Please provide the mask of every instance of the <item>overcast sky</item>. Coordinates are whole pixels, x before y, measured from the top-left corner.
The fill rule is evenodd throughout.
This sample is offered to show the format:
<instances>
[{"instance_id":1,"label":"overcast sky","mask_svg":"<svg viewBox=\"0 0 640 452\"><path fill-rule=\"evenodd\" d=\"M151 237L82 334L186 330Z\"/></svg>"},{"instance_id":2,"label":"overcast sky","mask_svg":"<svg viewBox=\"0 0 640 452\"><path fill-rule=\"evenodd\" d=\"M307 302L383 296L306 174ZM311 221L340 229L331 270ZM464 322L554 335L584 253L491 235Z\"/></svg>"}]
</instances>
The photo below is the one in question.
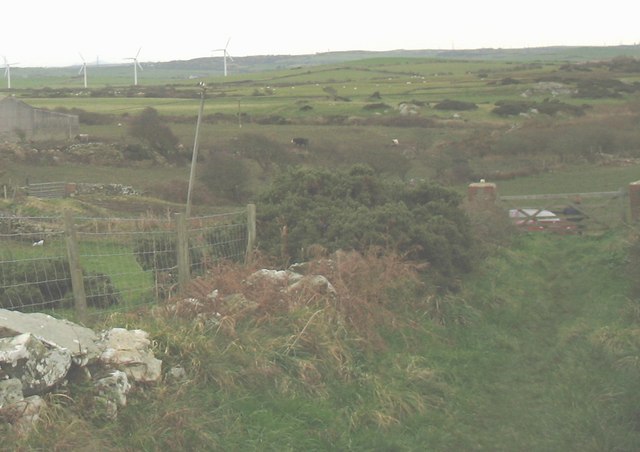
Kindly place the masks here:
<instances>
[{"instance_id":1,"label":"overcast sky","mask_svg":"<svg viewBox=\"0 0 640 452\"><path fill-rule=\"evenodd\" d=\"M298 54L352 50L517 48L556 45L612 45L640 43L640 29L632 0L610 0L606 2L592 2L565 0L521 2L498 0L440 0L436 3L425 0L384 0L378 1L328 0L307 2L299 0L160 1L134 0L111 0L98 2L89 0L16 0L3 2L0 12L0 55L16 66L62 66L80 64L80 53L89 64L96 61L118 63L135 56L140 48L139 61L167 61L222 55L214 50L224 47L230 37L228 51L232 56Z\"/></svg>"}]
</instances>

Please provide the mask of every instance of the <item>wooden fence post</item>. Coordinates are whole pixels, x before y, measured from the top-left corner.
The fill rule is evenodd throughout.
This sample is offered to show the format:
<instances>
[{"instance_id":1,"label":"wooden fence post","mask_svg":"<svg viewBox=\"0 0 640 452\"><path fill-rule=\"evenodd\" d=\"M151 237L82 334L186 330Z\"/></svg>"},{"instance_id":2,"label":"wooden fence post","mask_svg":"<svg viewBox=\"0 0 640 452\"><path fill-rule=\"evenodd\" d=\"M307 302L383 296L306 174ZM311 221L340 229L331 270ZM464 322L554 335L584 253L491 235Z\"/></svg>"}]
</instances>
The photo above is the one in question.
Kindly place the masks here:
<instances>
[{"instance_id":1,"label":"wooden fence post","mask_svg":"<svg viewBox=\"0 0 640 452\"><path fill-rule=\"evenodd\" d=\"M177 254L178 276L178 283L180 292L184 292L189 284L190 278L189 248L189 244L187 222L187 218L185 214L178 213L176 216L177 240Z\"/></svg>"},{"instance_id":2,"label":"wooden fence post","mask_svg":"<svg viewBox=\"0 0 640 452\"><path fill-rule=\"evenodd\" d=\"M631 221L636 223L640 218L640 181L630 182L628 189L629 189L629 201Z\"/></svg>"},{"instance_id":3,"label":"wooden fence post","mask_svg":"<svg viewBox=\"0 0 640 452\"><path fill-rule=\"evenodd\" d=\"M256 239L256 208L255 204L247 204L247 246L245 257L245 263L248 264L251 262L252 257Z\"/></svg>"},{"instance_id":4,"label":"wooden fence post","mask_svg":"<svg viewBox=\"0 0 640 452\"><path fill-rule=\"evenodd\" d=\"M79 321L84 324L87 319L87 306L83 275L80 263L77 239L74 221L71 210L64 210L64 220L66 240L67 250L74 302L75 311Z\"/></svg>"}]
</instances>

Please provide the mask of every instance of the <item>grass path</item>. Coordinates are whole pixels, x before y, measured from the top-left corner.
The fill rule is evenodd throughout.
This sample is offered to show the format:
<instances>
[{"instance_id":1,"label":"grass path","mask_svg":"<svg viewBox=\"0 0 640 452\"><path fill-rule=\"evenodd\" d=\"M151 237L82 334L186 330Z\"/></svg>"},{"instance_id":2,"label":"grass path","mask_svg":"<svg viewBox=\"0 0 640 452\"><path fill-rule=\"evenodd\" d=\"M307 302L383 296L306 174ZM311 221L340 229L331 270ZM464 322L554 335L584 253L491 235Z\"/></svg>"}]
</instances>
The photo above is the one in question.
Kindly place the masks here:
<instances>
[{"instance_id":1,"label":"grass path","mask_svg":"<svg viewBox=\"0 0 640 452\"><path fill-rule=\"evenodd\" d=\"M615 238L529 236L513 249L492 260L468 289L475 299L466 301L482 311L482 321L455 330L455 348L436 358L448 368L456 388L455 400L448 408L447 437L441 437L435 449L486 450L638 450L640 446L640 425L633 421L638 399L629 389L637 386L637 373L627 374L617 367L618 357L611 355L599 340L603 333L621 328L624 309L628 304L627 283L623 274L624 256Z\"/></svg>"}]
</instances>

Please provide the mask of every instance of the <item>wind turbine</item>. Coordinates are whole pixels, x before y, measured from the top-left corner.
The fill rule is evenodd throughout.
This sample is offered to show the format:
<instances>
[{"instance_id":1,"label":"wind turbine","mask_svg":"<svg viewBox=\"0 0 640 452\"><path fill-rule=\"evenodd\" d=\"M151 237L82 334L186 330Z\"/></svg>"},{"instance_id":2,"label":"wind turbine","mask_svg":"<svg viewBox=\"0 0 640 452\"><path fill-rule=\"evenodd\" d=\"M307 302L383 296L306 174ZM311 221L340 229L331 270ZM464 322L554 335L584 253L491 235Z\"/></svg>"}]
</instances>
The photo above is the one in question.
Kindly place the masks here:
<instances>
[{"instance_id":1,"label":"wind turbine","mask_svg":"<svg viewBox=\"0 0 640 452\"><path fill-rule=\"evenodd\" d=\"M214 52L218 52L219 51L223 52L223 56L224 74L225 78L227 75L227 58L228 58L232 61L234 60L233 59L227 50L231 38L229 38L224 48L219 49L215 49Z\"/></svg>"},{"instance_id":2,"label":"wind turbine","mask_svg":"<svg viewBox=\"0 0 640 452\"><path fill-rule=\"evenodd\" d=\"M7 88L11 90L11 65L20 64L18 63L9 63L7 60L6 56L3 56L4 61L5 65L5 73L4 75L7 79Z\"/></svg>"},{"instance_id":3,"label":"wind turbine","mask_svg":"<svg viewBox=\"0 0 640 452\"><path fill-rule=\"evenodd\" d=\"M84 80L84 88L87 88L87 65L85 60L82 55L83 54L80 54L80 58L81 58L83 63L80 69L78 75L83 74Z\"/></svg>"},{"instance_id":4,"label":"wind turbine","mask_svg":"<svg viewBox=\"0 0 640 452\"><path fill-rule=\"evenodd\" d=\"M140 64L137 59L141 50L141 48L140 47L135 57L130 58L126 58L133 61L134 73L134 85L136 86L138 85L137 70L139 67L141 71L142 70L143 70L142 66Z\"/></svg>"}]
</instances>

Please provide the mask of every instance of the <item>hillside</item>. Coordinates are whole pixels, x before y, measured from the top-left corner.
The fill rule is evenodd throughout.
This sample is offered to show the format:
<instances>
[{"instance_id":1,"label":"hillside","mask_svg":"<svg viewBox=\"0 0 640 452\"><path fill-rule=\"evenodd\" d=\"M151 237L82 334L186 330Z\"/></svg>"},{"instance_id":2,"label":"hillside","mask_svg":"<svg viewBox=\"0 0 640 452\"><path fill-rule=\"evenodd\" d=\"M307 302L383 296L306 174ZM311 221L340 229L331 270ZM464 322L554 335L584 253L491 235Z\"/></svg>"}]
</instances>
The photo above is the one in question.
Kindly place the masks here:
<instances>
[{"instance_id":1,"label":"hillside","mask_svg":"<svg viewBox=\"0 0 640 452\"><path fill-rule=\"evenodd\" d=\"M114 312L100 323L149 331L156 354L166 365L163 381L132 393L116 421L95 417L93 399L83 384L64 385L49 397L37 429L21 438L2 423L3 447L18 450L437 450L640 450L638 360L638 339L637 230L620 220L624 197L605 203L601 214L617 222L571 235L513 234L503 210L472 218L478 228L473 266L446 291L421 275L429 263L412 264L388 249L362 253L329 254L320 247L295 246L313 257L297 270L326 278L329 284L294 291L275 285L247 284L258 269L281 269L285 256L259 256L248 266L215 264L182 296L131 312ZM460 51L426 55L342 53L301 57L276 56L238 62L237 73L224 80L207 66L216 59L163 63L145 70L144 87L129 86L129 67L114 67L89 90L78 89L77 68L59 68L62 73L20 78L21 67L15 71L16 95L36 107L79 114L85 141L0 143L0 179L7 193L0 207L5 216L48 216L70 208L90 217L171 215L184 207L200 88L188 75L200 70L208 77L195 201L197 211L210 212L255 201L285 168L323 169L333 175L356 164L369 165L353 194L375 188L368 173L409 188L427 180L463 193L471 180L497 181L499 193L521 195L618 190L637 178L640 158L638 59L612 57L632 54L638 47ZM130 184L145 196L119 197L90 195L51 201L24 196L27 178L31 183L59 181ZM401 224L401 203L394 203L373 229L369 218L352 225L353 234L389 230ZM320 212L301 226L327 238L326 212ZM267 224L286 250L288 227L281 214ZM430 224L444 236L458 237L439 211ZM166 373L174 365L186 369L188 379L175 383ZM319 178L298 177L310 195L319 193ZM141 134L133 128L143 118L152 118ZM308 206L299 195L289 204ZM24 248L34 255L40 249L28 243ZM584 202L578 196L561 202ZM428 242L446 247L446 240ZM406 227L405 235L420 228Z\"/></svg>"},{"instance_id":2,"label":"hillside","mask_svg":"<svg viewBox=\"0 0 640 452\"><path fill-rule=\"evenodd\" d=\"M553 61L579 62L605 60L621 56L640 58L640 46L626 46L584 47L565 46L513 49L475 49L471 50L441 49L374 51L351 51L329 52L304 55L263 55L235 57L230 65L232 73L246 74L302 67L309 67L339 64L373 58L426 58L447 60L508 61L520 62ZM159 78L176 77L178 73L183 73L182 78L186 78L190 75L202 77L223 75L223 57L215 57L204 57L186 60L143 62L146 72L141 74L141 80L145 77ZM70 67L25 68L17 67L12 69L12 77L17 80L22 77L30 78L37 77L57 77L78 78L78 66ZM119 73L131 65L117 62L104 62L100 65L91 65L92 72L97 70L107 73Z\"/></svg>"},{"instance_id":3,"label":"hillside","mask_svg":"<svg viewBox=\"0 0 640 452\"><path fill-rule=\"evenodd\" d=\"M184 366L189 379L177 385L168 380L129 396L129 403L114 423L91 417L92 408L81 387L63 388L49 399L51 407L31 436L20 438L4 430L4 445L18 449L181 450L581 450L637 450L640 445L638 429L637 328L639 323L637 300L629 298L629 284L624 268L627 256L624 234L611 233L596 237L527 234L489 257L464 285L461 292L438 299L417 297L410 269L391 258L346 256L337 268L318 261L310 268L327 276L336 288L338 298L311 291L285 299L265 287L221 304L206 295L216 288L220 297L242 290L240 282L254 270L234 268L220 269L193 285L190 296L204 304L185 303L147 313L112 317L109 324L134 325L152 333L156 354L168 366Z\"/></svg>"}]
</instances>

